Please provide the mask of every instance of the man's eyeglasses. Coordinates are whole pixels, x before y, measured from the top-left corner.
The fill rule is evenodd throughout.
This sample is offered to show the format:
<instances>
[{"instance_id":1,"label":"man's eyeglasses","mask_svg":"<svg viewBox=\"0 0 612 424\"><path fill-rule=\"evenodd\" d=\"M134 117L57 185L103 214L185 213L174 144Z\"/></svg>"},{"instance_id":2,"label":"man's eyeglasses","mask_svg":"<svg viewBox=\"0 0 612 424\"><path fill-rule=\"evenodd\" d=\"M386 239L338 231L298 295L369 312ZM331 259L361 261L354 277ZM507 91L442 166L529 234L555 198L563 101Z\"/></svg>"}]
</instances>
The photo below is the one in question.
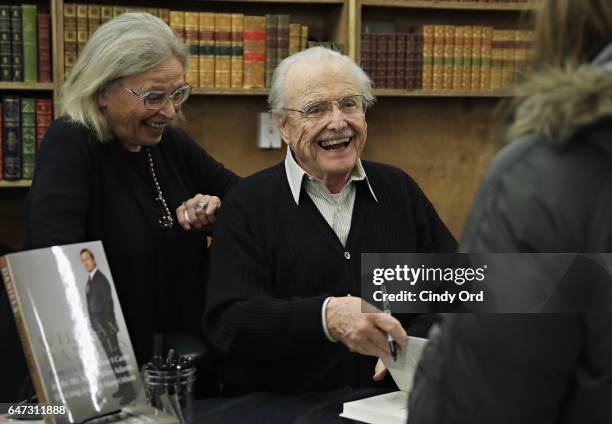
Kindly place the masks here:
<instances>
[{"instance_id":1,"label":"man's eyeglasses","mask_svg":"<svg viewBox=\"0 0 612 424\"><path fill-rule=\"evenodd\" d=\"M334 105L337 105L338 109L345 115L353 115L363 113L364 111L363 95L352 95L342 98L315 102L305 106L303 110L285 108L285 110L301 113L305 117L309 119L322 119L328 117L332 113Z\"/></svg>"},{"instance_id":2,"label":"man's eyeglasses","mask_svg":"<svg viewBox=\"0 0 612 424\"><path fill-rule=\"evenodd\" d=\"M187 100L191 93L192 89L191 85L185 85L170 93L162 91L150 91L142 94L122 84L121 84L124 89L142 100L146 109L151 110L157 110L163 107L169 99L176 108L181 105Z\"/></svg>"}]
</instances>

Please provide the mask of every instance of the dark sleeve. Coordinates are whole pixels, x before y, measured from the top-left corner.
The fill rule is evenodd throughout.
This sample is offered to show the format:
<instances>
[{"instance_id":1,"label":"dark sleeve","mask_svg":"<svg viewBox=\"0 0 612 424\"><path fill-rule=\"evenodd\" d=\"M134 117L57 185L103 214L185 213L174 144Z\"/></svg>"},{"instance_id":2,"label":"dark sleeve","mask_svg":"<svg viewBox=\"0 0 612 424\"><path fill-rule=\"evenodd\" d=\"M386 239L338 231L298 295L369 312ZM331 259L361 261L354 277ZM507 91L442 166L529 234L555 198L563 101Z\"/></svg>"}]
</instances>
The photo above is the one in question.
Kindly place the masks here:
<instances>
[{"instance_id":1,"label":"dark sleeve","mask_svg":"<svg viewBox=\"0 0 612 424\"><path fill-rule=\"evenodd\" d=\"M215 350L225 356L235 356L258 363L268 363L278 358L284 359L297 352L303 354L322 344L326 340L322 329L321 310L325 295L309 298L280 299L275 297L274 258L267 252L263 230L253 220L258 216L264 216L265 210L249 211L249 203L243 191L238 189L231 192L222 207L211 251L211 265L207 291L207 300L204 318L204 331Z\"/></svg>"},{"instance_id":2,"label":"dark sleeve","mask_svg":"<svg viewBox=\"0 0 612 424\"><path fill-rule=\"evenodd\" d=\"M194 141L191 137L181 130L177 130L180 138L185 160L189 168L189 172L194 182L197 192L204 194L213 195L222 198L226 195L229 190L240 178L234 173L207 153L204 148Z\"/></svg>"},{"instance_id":3,"label":"dark sleeve","mask_svg":"<svg viewBox=\"0 0 612 424\"><path fill-rule=\"evenodd\" d=\"M499 314L495 315L457 314L447 316L432 329L430 341L418 366L409 402L409 424L468 423L476 424L495 423L557 423L560 406L567 395L574 371L582 353L584 326L581 315L541 315Z\"/></svg>"},{"instance_id":4,"label":"dark sleeve","mask_svg":"<svg viewBox=\"0 0 612 424\"><path fill-rule=\"evenodd\" d=\"M64 124L56 121L40 145L33 183L28 196L27 208L28 236L26 243L27 248L37 248L60 244L66 244L80 242L85 240L87 220L90 203L91 183L93 171L92 155L87 140L75 139L75 132L63 130Z\"/></svg>"},{"instance_id":5,"label":"dark sleeve","mask_svg":"<svg viewBox=\"0 0 612 424\"><path fill-rule=\"evenodd\" d=\"M406 175L407 182L406 183L413 199L413 214L416 225L418 237L418 252L425 253L447 252L451 253L457 251L457 242L454 237L448 229L429 200L417 184L410 177Z\"/></svg>"}]
</instances>

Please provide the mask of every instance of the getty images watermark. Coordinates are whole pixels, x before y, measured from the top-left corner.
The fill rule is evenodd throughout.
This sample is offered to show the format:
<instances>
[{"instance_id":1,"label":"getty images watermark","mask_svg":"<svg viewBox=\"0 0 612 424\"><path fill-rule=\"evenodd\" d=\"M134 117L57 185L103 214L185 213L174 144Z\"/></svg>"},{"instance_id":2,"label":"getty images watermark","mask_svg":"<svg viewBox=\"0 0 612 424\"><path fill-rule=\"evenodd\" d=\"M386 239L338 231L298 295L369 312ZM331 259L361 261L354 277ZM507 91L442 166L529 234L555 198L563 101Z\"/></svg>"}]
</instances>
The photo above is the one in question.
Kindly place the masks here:
<instances>
[{"instance_id":1,"label":"getty images watermark","mask_svg":"<svg viewBox=\"0 0 612 424\"><path fill-rule=\"evenodd\" d=\"M415 254L393 253L366 253L361 255L361 281L362 297L366 302L378 306L387 301L392 311L397 313L436 312L525 313L608 313L612 312L612 254Z\"/></svg>"}]
</instances>

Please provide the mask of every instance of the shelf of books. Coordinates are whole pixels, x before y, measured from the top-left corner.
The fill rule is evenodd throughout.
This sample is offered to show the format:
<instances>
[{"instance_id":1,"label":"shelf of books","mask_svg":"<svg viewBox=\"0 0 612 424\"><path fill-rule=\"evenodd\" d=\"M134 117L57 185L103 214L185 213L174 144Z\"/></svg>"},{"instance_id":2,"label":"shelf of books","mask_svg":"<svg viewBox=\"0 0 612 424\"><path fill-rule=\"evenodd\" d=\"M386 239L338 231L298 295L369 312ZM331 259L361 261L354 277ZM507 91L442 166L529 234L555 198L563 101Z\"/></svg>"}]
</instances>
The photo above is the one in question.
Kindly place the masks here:
<instances>
[{"instance_id":1,"label":"shelf of books","mask_svg":"<svg viewBox=\"0 0 612 424\"><path fill-rule=\"evenodd\" d=\"M31 185L31 180L18 180L14 181L6 180L0 180L0 188L29 188Z\"/></svg>"},{"instance_id":2,"label":"shelf of books","mask_svg":"<svg viewBox=\"0 0 612 424\"><path fill-rule=\"evenodd\" d=\"M364 6L390 7L401 8L428 9L457 10L505 11L517 11L534 10L537 6L537 0L496 0L480 1L466 0L462 1L434 0L357 0Z\"/></svg>"},{"instance_id":3,"label":"shelf of books","mask_svg":"<svg viewBox=\"0 0 612 424\"><path fill-rule=\"evenodd\" d=\"M53 83L47 82L16 82L0 81L0 90L14 90L37 91L53 91L54 87Z\"/></svg>"}]
</instances>

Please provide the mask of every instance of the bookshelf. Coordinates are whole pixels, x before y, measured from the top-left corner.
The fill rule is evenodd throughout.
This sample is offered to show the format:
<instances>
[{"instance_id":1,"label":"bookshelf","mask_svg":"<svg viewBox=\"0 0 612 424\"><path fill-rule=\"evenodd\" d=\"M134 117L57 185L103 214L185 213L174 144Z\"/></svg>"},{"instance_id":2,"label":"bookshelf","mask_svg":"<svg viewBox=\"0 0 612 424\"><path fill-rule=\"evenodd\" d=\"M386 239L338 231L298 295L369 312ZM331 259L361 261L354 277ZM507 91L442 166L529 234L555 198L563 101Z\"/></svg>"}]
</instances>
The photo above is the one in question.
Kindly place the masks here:
<instances>
[{"instance_id":1,"label":"bookshelf","mask_svg":"<svg viewBox=\"0 0 612 424\"><path fill-rule=\"evenodd\" d=\"M367 112L368 138L363 158L388 163L407 171L419 183L453 233L459 237L481 178L498 148L494 140L499 116L499 104L512 97L509 91L477 91L448 90L432 91L378 88L374 90L378 99L376 105ZM427 24L464 25L487 25L508 29L521 27L521 16L535 9L536 3L513 3L407 0L217 0L203 2L195 0L180 0L170 5L160 0L111 0L103 2L73 1L77 4L102 4L168 8L187 11L241 13L246 15L289 14L292 22L309 25L309 39L330 40L341 45L342 51L360 63L360 34L365 20L391 22L399 33L411 27ZM284 160L285 150L264 150L256 148L257 113L267 111L267 88L195 88L191 97L184 107L186 121L179 124L212 155L238 174L245 176ZM57 107L64 73L63 28L64 0L44 0L36 3L51 13L53 83L0 83L0 93L39 92L54 99ZM0 242L16 247L20 246L25 228L24 205L29 181L0 181L0 222L9 224L0 224Z\"/></svg>"}]
</instances>

